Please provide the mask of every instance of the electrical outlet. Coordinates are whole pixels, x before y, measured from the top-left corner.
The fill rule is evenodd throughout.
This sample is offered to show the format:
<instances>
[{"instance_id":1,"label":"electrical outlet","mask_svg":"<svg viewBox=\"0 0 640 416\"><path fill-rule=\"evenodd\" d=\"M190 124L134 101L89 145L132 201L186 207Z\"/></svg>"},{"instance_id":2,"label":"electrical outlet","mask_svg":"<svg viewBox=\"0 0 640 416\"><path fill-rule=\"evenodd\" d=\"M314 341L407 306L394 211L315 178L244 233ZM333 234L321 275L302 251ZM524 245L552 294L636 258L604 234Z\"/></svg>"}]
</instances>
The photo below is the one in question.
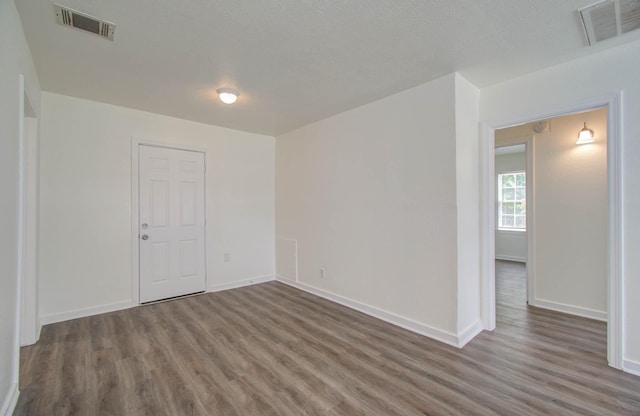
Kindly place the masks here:
<instances>
[{"instance_id":1,"label":"electrical outlet","mask_svg":"<svg viewBox=\"0 0 640 416\"><path fill-rule=\"evenodd\" d=\"M323 268L321 268L319 269L320 273L320 278L323 279L325 278L325 269Z\"/></svg>"},{"instance_id":2,"label":"electrical outlet","mask_svg":"<svg viewBox=\"0 0 640 416\"><path fill-rule=\"evenodd\" d=\"M224 253L224 261L225 263L229 263L231 261L231 257L230 253Z\"/></svg>"}]
</instances>

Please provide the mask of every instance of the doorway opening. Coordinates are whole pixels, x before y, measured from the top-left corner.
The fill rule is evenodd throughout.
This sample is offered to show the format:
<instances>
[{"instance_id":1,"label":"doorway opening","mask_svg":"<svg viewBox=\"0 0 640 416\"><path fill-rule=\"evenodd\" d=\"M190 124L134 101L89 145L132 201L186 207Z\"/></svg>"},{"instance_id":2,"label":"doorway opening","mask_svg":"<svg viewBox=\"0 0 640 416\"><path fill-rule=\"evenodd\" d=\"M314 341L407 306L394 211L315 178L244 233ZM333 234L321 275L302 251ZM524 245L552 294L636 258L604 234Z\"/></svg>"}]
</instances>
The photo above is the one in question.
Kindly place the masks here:
<instances>
[{"instance_id":1,"label":"doorway opening","mask_svg":"<svg viewBox=\"0 0 640 416\"><path fill-rule=\"evenodd\" d=\"M496 262L500 261L503 271L518 272L524 280L522 284L524 292L522 300L527 304L533 293L534 287L529 288L528 283L532 281L527 278L527 273L532 264L528 260L534 253L529 253L529 249L534 247L529 240L532 234L534 216L533 193L534 172L533 155L533 136L520 136L521 132L507 132L500 138L500 133L506 130L496 131L494 167L496 175L495 190L496 199L494 208L496 217L495 222L495 256ZM498 271L498 262L495 269Z\"/></svg>"},{"instance_id":2,"label":"doorway opening","mask_svg":"<svg viewBox=\"0 0 640 416\"><path fill-rule=\"evenodd\" d=\"M39 174L38 163L38 117L34 110L24 82L24 77L20 76L21 102L19 139L20 143L19 156L19 216L19 275L20 285L19 346L33 345L39 338L40 332L40 325L38 309L38 282L37 269L38 247L37 241L38 231L38 178Z\"/></svg>"},{"instance_id":3,"label":"doorway opening","mask_svg":"<svg viewBox=\"0 0 640 416\"><path fill-rule=\"evenodd\" d=\"M531 178L532 195L528 200L537 202L527 206L527 249L526 270L528 303L539 307L606 321L607 359L610 366L622 368L621 259L621 232L620 167L620 95L548 114L484 125L482 142L483 150L483 175L482 186L484 196L482 234L483 250L482 281L483 287L482 304L483 326L490 331L496 327L496 217L497 205L495 147L500 147L501 131L509 129L521 129L519 134L511 134L511 138L522 138L524 128L533 138L527 157L535 168ZM595 129L595 122L589 127L597 130L594 144L576 145L579 132L594 114L599 114L604 122ZM570 138L552 140L543 147L537 136L566 134L570 130ZM547 132L531 132L532 127L543 120L548 122ZM580 120L570 129L558 121L565 118ZM602 163L596 170L584 161L598 157ZM598 193L598 203L585 202L583 196ZM548 278L560 273L572 276L564 282ZM536 201L543 189L551 195L540 201ZM591 277L585 278L586 274L601 278L598 282ZM556 241L547 242L552 235L557 235ZM579 242L571 243L571 237Z\"/></svg>"}]
</instances>

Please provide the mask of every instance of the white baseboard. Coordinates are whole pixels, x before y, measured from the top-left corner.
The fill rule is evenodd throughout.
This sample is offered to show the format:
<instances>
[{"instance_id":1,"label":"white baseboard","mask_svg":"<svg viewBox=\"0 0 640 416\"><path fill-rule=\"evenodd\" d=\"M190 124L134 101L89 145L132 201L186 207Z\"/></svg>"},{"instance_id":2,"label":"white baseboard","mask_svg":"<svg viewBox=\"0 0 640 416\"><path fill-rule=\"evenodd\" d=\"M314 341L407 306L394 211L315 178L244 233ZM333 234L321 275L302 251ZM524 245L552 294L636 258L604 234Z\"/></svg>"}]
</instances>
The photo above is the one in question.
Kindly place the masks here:
<instances>
[{"instance_id":1,"label":"white baseboard","mask_svg":"<svg viewBox=\"0 0 640 416\"><path fill-rule=\"evenodd\" d=\"M462 348L476 336L483 331L483 326L481 320L477 320L466 328L458 333L457 340L457 347Z\"/></svg>"},{"instance_id":2,"label":"white baseboard","mask_svg":"<svg viewBox=\"0 0 640 416\"><path fill-rule=\"evenodd\" d=\"M233 289L251 285L258 284L266 282L275 280L275 277L272 275L265 275L263 276L258 276L246 279L239 280L231 282L224 283L211 285L210 286L207 292L215 292Z\"/></svg>"},{"instance_id":3,"label":"white baseboard","mask_svg":"<svg viewBox=\"0 0 640 416\"><path fill-rule=\"evenodd\" d=\"M526 257L512 256L504 255L500 255L496 254L495 257L496 260L512 261L526 263Z\"/></svg>"},{"instance_id":4,"label":"white baseboard","mask_svg":"<svg viewBox=\"0 0 640 416\"><path fill-rule=\"evenodd\" d=\"M530 302L530 305L537 307L579 316L606 322L607 320L607 312L595 310L578 306L565 304L557 302L539 299L535 299L534 302Z\"/></svg>"},{"instance_id":5,"label":"white baseboard","mask_svg":"<svg viewBox=\"0 0 640 416\"><path fill-rule=\"evenodd\" d=\"M40 319L40 324L44 325L90 316L105 313L126 309L136 306L138 306L130 301L121 302L83 309L79 309L43 316Z\"/></svg>"},{"instance_id":6,"label":"white baseboard","mask_svg":"<svg viewBox=\"0 0 640 416\"><path fill-rule=\"evenodd\" d=\"M10 386L9 390L5 396L5 397L0 408L0 416L12 416L18 401L19 395L18 383L15 383Z\"/></svg>"},{"instance_id":7,"label":"white baseboard","mask_svg":"<svg viewBox=\"0 0 640 416\"><path fill-rule=\"evenodd\" d=\"M80 309L42 316L40 319L40 326L94 315L117 311L137 306L139 305L130 301L122 302L98 306L84 309ZM273 275L268 275L264 276L258 276L237 281L210 286L207 292L213 292L225 290L271 281L275 279ZM38 336L39 339L39 331Z\"/></svg>"},{"instance_id":8,"label":"white baseboard","mask_svg":"<svg viewBox=\"0 0 640 416\"><path fill-rule=\"evenodd\" d=\"M632 361L633 360L624 359L623 361L623 365L622 367L623 371L636 376L640 376L640 362Z\"/></svg>"},{"instance_id":9,"label":"white baseboard","mask_svg":"<svg viewBox=\"0 0 640 416\"><path fill-rule=\"evenodd\" d=\"M420 323L415 321L375 307L315 287L307 284L286 279L281 276L276 276L276 280L280 282L339 304L400 327L419 334L456 347L461 348L464 344L460 344L461 338L455 334ZM479 322L476 324L482 329ZM473 337L471 335L467 342ZM474 332L470 330L469 334Z\"/></svg>"},{"instance_id":10,"label":"white baseboard","mask_svg":"<svg viewBox=\"0 0 640 416\"><path fill-rule=\"evenodd\" d=\"M38 318L36 325L35 332L33 335L33 337L25 340L21 335L20 340L20 347L28 346L30 345L34 345L40 338L41 331L42 327L42 322Z\"/></svg>"}]
</instances>

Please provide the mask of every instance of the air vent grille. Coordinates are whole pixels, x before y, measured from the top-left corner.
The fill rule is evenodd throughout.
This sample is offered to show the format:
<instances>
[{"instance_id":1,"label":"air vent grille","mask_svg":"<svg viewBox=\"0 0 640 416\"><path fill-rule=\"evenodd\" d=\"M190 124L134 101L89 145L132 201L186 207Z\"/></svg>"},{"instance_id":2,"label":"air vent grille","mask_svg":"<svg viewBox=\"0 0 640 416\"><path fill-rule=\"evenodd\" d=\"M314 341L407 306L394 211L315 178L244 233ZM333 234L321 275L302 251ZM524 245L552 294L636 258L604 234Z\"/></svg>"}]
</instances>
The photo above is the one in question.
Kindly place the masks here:
<instances>
[{"instance_id":1,"label":"air vent grille","mask_svg":"<svg viewBox=\"0 0 640 416\"><path fill-rule=\"evenodd\" d=\"M640 1L633 1L627 0L620 2L621 16L621 29L622 33L626 33L633 30L640 28Z\"/></svg>"},{"instance_id":2,"label":"air vent grille","mask_svg":"<svg viewBox=\"0 0 640 416\"><path fill-rule=\"evenodd\" d=\"M589 45L593 45L598 42L627 33L640 28L640 0L606 0L579 10L587 37Z\"/></svg>"},{"instance_id":3,"label":"air vent grille","mask_svg":"<svg viewBox=\"0 0 640 416\"><path fill-rule=\"evenodd\" d=\"M98 19L94 17L56 4L54 6L58 24L75 28L89 32L112 41L115 29L115 24L102 20Z\"/></svg>"}]
</instances>

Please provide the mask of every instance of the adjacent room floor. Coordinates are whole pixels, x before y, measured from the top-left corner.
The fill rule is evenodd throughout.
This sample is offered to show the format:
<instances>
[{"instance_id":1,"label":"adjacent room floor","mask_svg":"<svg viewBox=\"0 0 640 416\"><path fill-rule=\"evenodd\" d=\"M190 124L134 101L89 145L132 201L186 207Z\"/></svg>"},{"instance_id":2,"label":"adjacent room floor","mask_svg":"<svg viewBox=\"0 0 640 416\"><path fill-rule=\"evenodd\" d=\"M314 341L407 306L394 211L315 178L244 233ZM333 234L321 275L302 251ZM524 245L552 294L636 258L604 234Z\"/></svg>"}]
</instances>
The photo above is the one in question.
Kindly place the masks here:
<instances>
[{"instance_id":1,"label":"adjacent room floor","mask_svg":"<svg viewBox=\"0 0 640 416\"><path fill-rule=\"evenodd\" d=\"M498 415L583 415L640 414L640 379L606 366L606 327L604 323L525 306L523 264L497 261L497 330L482 333L461 351L276 282L198 296L50 325L43 328L40 342L21 349L21 394L15 415L259 415Z\"/></svg>"}]
</instances>

